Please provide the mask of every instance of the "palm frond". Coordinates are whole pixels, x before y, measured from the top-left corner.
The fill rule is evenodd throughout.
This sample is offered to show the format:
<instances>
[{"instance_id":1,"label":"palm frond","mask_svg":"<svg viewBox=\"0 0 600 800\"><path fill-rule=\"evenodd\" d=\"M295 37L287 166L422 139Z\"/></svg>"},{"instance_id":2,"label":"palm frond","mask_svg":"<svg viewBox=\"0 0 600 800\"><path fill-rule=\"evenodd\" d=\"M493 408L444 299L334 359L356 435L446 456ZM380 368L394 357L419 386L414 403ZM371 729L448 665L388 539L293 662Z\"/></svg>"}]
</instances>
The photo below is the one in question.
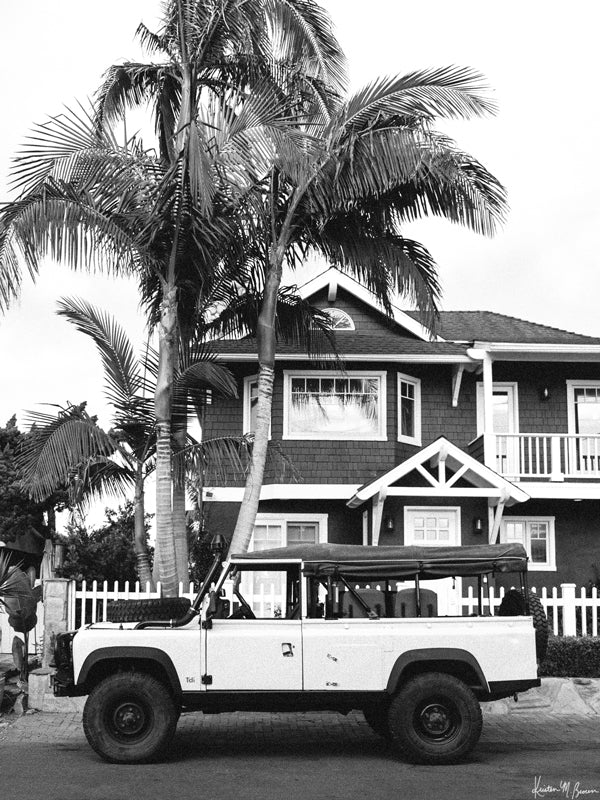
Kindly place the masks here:
<instances>
[{"instance_id":1,"label":"palm frond","mask_svg":"<svg viewBox=\"0 0 600 800\"><path fill-rule=\"evenodd\" d=\"M85 410L85 404L78 406L69 406L61 409L57 415L40 412L27 412L27 422L31 426L31 430L18 456L17 462L21 473L23 487L34 500L42 501L60 487L69 486L72 477L82 465L94 458L108 458L119 451L119 445L111 436L98 427L94 418L89 416Z\"/></svg>"},{"instance_id":2,"label":"palm frond","mask_svg":"<svg viewBox=\"0 0 600 800\"><path fill-rule=\"evenodd\" d=\"M417 119L452 118L467 118L495 113L496 105L483 93L487 88L483 76L475 70L463 67L447 67L414 72L401 76L380 78L357 92L343 104L332 122L332 126L345 129L356 126L363 127L380 114L387 116L396 115Z\"/></svg>"},{"instance_id":3,"label":"palm frond","mask_svg":"<svg viewBox=\"0 0 600 800\"><path fill-rule=\"evenodd\" d=\"M143 399L139 396L142 385L142 379L139 362L135 355L130 341L123 329L112 316L81 299L73 298L62 298L58 303L58 315L64 317L80 331L92 339L102 359L106 384L106 396L122 414L130 415L138 410Z\"/></svg>"}]
</instances>

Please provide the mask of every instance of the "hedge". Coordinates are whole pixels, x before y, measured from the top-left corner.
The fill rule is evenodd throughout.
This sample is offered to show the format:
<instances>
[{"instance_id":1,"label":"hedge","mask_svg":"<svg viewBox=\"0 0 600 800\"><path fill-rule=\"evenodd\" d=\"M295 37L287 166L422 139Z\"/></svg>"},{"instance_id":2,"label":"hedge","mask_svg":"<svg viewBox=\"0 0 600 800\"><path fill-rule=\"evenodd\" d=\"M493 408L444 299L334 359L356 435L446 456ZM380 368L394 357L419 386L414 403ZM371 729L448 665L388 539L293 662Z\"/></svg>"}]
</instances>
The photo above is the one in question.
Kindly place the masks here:
<instances>
[{"instance_id":1,"label":"hedge","mask_svg":"<svg viewBox=\"0 0 600 800\"><path fill-rule=\"evenodd\" d=\"M600 637L557 637L551 636L549 640L546 657L539 667L539 676L544 677L577 677L600 678Z\"/></svg>"}]
</instances>

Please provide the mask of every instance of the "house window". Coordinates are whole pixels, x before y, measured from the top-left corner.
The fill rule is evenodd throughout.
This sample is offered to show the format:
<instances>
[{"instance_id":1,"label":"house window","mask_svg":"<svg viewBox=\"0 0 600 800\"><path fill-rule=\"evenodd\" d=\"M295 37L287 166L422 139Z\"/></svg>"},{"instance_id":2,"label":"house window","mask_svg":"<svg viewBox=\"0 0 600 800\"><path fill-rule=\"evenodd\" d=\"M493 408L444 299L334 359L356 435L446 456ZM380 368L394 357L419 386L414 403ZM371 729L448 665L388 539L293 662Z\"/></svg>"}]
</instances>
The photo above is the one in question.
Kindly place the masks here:
<instances>
[{"instance_id":1,"label":"house window","mask_svg":"<svg viewBox=\"0 0 600 800\"><path fill-rule=\"evenodd\" d=\"M258 514L256 520L249 550L256 551L285 546L321 543L327 541L327 514Z\"/></svg>"},{"instance_id":2,"label":"house window","mask_svg":"<svg viewBox=\"0 0 600 800\"><path fill-rule=\"evenodd\" d=\"M256 429L257 407L258 401L258 377L255 375L244 378L244 396L243 401L244 405L243 418L243 433L245 434L254 432Z\"/></svg>"},{"instance_id":3,"label":"house window","mask_svg":"<svg viewBox=\"0 0 600 800\"><path fill-rule=\"evenodd\" d=\"M307 545L326 542L328 534L327 530L328 514L277 514L266 513L257 515L249 551L261 551L284 546L303 544ZM261 570L258 568L242 572L241 593L253 610L257 617L286 617L286 575L285 571Z\"/></svg>"},{"instance_id":4,"label":"house window","mask_svg":"<svg viewBox=\"0 0 600 800\"><path fill-rule=\"evenodd\" d=\"M529 556L529 570L537 570L552 571L556 570L554 524L554 517L507 517L502 520L501 533L501 541L512 542L518 542L524 546Z\"/></svg>"},{"instance_id":5,"label":"house window","mask_svg":"<svg viewBox=\"0 0 600 800\"><path fill-rule=\"evenodd\" d=\"M284 439L325 439L382 440L386 439L385 414L385 372L352 371L341 374L333 371L295 372L285 372L284 393Z\"/></svg>"},{"instance_id":6,"label":"house window","mask_svg":"<svg viewBox=\"0 0 600 800\"><path fill-rule=\"evenodd\" d=\"M421 380L398 373L398 441L421 446Z\"/></svg>"},{"instance_id":7,"label":"house window","mask_svg":"<svg viewBox=\"0 0 600 800\"><path fill-rule=\"evenodd\" d=\"M334 330L355 330L354 322L348 313L338 308L325 308L322 312L328 315L331 321L331 328Z\"/></svg>"},{"instance_id":8,"label":"house window","mask_svg":"<svg viewBox=\"0 0 600 800\"><path fill-rule=\"evenodd\" d=\"M255 433L257 420L258 394L258 375L249 376L244 379L243 412L243 434ZM271 430L269 427L269 438L271 435Z\"/></svg>"}]
</instances>

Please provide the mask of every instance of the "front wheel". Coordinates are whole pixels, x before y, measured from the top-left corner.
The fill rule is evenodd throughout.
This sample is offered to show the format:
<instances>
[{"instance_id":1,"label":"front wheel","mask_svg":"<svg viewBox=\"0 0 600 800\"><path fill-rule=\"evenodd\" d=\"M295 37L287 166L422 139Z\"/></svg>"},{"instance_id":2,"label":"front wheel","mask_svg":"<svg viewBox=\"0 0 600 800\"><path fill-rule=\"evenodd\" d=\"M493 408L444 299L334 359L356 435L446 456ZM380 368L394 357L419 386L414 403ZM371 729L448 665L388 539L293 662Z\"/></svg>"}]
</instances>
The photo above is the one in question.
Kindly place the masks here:
<instances>
[{"instance_id":1,"label":"front wheel","mask_svg":"<svg viewBox=\"0 0 600 800\"><path fill-rule=\"evenodd\" d=\"M388 718L394 743L414 762L434 765L454 763L460 760L470 752L479 739L482 728L482 716L479 704L472 691L460 680L448 674L435 672L419 675L409 680L400 690L391 702Z\"/></svg>"},{"instance_id":2,"label":"front wheel","mask_svg":"<svg viewBox=\"0 0 600 800\"><path fill-rule=\"evenodd\" d=\"M83 724L85 735L92 748L104 759L112 763L143 763L153 760L172 738L177 724L178 714L174 701L164 684L148 674L131 671L112 674L99 683L91 692L84 707Z\"/></svg>"}]
</instances>

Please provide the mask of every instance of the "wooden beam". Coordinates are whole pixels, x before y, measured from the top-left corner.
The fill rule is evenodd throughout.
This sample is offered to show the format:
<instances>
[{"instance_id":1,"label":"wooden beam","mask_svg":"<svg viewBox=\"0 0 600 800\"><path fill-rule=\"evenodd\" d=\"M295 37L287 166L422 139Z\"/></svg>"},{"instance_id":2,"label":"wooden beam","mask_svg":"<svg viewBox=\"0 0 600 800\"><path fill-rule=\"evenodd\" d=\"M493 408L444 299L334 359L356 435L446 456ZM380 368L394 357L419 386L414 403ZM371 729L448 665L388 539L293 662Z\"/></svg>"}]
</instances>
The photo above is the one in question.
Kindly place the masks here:
<instances>
[{"instance_id":1,"label":"wooden beam","mask_svg":"<svg viewBox=\"0 0 600 800\"><path fill-rule=\"evenodd\" d=\"M452 384L452 406L457 408L463 375L465 368L464 364L458 364L453 367Z\"/></svg>"},{"instance_id":2,"label":"wooden beam","mask_svg":"<svg viewBox=\"0 0 600 800\"><path fill-rule=\"evenodd\" d=\"M377 546L379 542L383 513L383 509L387 493L387 487L383 487L373 498L372 511L372 541L373 545Z\"/></svg>"}]
</instances>

